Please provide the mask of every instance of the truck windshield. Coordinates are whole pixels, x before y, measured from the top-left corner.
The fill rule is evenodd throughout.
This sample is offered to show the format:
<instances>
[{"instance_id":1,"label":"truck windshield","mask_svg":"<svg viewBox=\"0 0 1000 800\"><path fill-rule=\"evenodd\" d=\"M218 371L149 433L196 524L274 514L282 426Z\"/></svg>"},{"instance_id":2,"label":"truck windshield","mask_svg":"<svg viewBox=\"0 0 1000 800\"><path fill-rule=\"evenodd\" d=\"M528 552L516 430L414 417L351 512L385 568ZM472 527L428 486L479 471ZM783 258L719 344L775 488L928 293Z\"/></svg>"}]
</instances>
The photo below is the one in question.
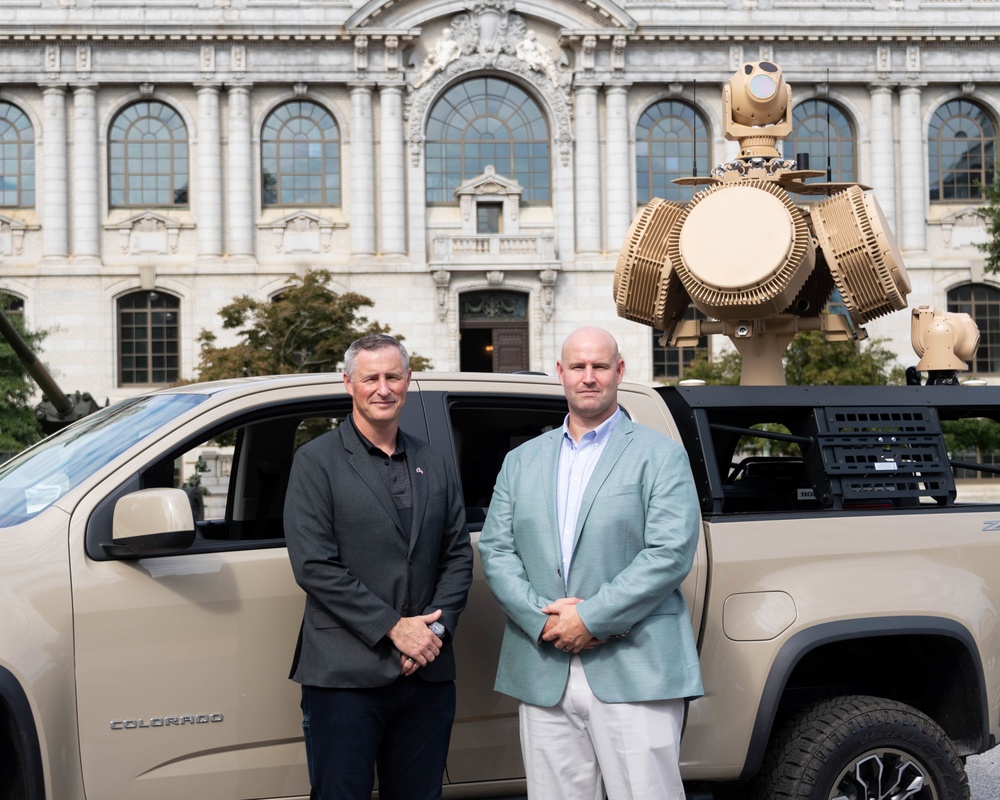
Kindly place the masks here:
<instances>
[{"instance_id":1,"label":"truck windshield","mask_svg":"<svg viewBox=\"0 0 1000 800\"><path fill-rule=\"evenodd\" d=\"M191 394L158 394L139 397L123 401L85 418L76 424L48 438L23 454L0 466L0 528L16 525L36 515L111 461L161 426L205 400L207 396Z\"/></svg>"}]
</instances>

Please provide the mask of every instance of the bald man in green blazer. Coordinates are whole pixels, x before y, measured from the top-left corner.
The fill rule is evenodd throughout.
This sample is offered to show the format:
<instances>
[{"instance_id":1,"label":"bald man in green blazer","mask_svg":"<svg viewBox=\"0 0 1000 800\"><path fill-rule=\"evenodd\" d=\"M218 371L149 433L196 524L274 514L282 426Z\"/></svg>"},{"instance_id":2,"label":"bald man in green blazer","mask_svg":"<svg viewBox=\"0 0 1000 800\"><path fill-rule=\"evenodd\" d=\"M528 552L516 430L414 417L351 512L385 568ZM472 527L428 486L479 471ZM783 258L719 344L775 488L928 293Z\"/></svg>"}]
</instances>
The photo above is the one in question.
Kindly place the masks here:
<instances>
[{"instance_id":1,"label":"bald man in green blazer","mask_svg":"<svg viewBox=\"0 0 1000 800\"><path fill-rule=\"evenodd\" d=\"M557 368L570 408L563 428L542 435L511 452L502 467L479 544L485 575L507 618L495 689L519 699L521 740L530 797L547 800L600 798L606 790L609 800L673 800L684 797L677 764L685 701L702 693L697 651L680 585L692 566L701 519L686 452L675 441L629 420L617 406L617 390L625 370L614 337L599 328L583 328L566 339Z\"/></svg>"}]
</instances>

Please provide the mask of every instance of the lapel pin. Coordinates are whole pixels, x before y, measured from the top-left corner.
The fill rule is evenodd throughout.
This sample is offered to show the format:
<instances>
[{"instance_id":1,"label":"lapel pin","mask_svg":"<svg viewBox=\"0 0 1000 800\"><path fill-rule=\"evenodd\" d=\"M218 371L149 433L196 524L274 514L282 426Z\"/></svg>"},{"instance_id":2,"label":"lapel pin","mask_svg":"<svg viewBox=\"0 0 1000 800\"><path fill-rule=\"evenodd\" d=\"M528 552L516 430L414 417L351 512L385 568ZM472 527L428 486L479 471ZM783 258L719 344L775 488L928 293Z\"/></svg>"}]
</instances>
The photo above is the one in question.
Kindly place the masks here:
<instances>
[{"instance_id":1,"label":"lapel pin","mask_svg":"<svg viewBox=\"0 0 1000 800\"><path fill-rule=\"evenodd\" d=\"M417 474L424 474L424 472L421 467L416 467L416 469L415 470Z\"/></svg>"}]
</instances>

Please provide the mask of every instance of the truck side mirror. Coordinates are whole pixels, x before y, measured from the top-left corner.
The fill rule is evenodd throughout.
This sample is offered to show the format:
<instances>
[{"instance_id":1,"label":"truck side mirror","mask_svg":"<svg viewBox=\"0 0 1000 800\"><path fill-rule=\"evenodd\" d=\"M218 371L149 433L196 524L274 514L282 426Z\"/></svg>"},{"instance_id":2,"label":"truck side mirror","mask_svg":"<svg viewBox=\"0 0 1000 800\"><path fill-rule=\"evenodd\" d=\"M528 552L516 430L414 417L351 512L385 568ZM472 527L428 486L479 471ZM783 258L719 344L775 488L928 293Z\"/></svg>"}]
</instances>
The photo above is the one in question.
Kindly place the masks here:
<instances>
[{"instance_id":1,"label":"truck side mirror","mask_svg":"<svg viewBox=\"0 0 1000 800\"><path fill-rule=\"evenodd\" d=\"M112 543L104 545L106 552L113 557L126 559L146 556L174 554L185 550L191 546L195 538L195 526L189 498L183 490L171 488L155 488L137 491L124 496L116 502L112 526Z\"/></svg>"}]
</instances>

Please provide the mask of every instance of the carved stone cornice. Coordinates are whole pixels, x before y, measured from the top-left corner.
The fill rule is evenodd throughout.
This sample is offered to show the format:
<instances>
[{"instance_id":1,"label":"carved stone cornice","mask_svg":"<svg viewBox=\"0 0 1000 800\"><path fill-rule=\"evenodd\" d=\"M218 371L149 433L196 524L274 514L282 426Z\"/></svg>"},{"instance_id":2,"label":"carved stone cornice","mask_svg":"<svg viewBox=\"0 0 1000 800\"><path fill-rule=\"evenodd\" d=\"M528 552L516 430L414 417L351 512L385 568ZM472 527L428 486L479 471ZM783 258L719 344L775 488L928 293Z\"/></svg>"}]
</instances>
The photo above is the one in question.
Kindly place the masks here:
<instances>
[{"instance_id":1,"label":"carved stone cornice","mask_svg":"<svg viewBox=\"0 0 1000 800\"><path fill-rule=\"evenodd\" d=\"M303 253L330 253L333 229L347 227L345 222L337 222L309 211L297 210L278 219L256 224L259 229L270 229L272 236L272 245L274 252L280 254Z\"/></svg>"},{"instance_id":2,"label":"carved stone cornice","mask_svg":"<svg viewBox=\"0 0 1000 800\"><path fill-rule=\"evenodd\" d=\"M156 253L166 255L172 255L178 252L179 235L182 229L194 228L193 223L187 222L152 211L144 211L129 217L119 222L104 225L105 230L119 230L119 247L122 254Z\"/></svg>"},{"instance_id":3,"label":"carved stone cornice","mask_svg":"<svg viewBox=\"0 0 1000 800\"><path fill-rule=\"evenodd\" d=\"M555 53L541 44L520 15L510 11L508 0L479 0L467 11L453 16L433 49L429 50L419 73L412 78L404 112L409 124L408 135L412 165L419 166L424 142L423 131L430 102L437 98L445 84L470 73L491 70L507 71L533 87L548 104L555 124L555 137L563 165L568 166L572 149L571 123L572 119L571 71L563 68L567 58L557 47Z\"/></svg>"}]
</instances>

